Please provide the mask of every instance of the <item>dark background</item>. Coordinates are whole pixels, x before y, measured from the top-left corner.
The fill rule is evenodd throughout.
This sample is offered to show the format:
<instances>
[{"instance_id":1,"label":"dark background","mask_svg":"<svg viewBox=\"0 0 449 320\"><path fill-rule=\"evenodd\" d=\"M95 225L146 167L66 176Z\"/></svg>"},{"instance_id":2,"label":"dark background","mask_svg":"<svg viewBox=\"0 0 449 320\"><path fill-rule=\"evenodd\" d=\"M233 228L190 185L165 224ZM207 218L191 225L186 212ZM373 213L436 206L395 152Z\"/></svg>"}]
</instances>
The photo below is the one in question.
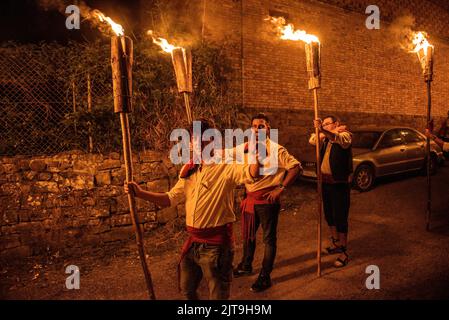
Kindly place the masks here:
<instances>
[{"instance_id":1,"label":"dark background","mask_svg":"<svg viewBox=\"0 0 449 320\"><path fill-rule=\"evenodd\" d=\"M2 0L0 3L0 42L13 40L20 43L36 43L42 41L56 41L60 43L65 43L70 40L80 41L83 40L92 40L99 36L100 32L90 26L90 24L81 17L81 25L79 30L68 30L65 26L65 22L67 15L56 10L46 10L40 6L38 0ZM93 9L98 9L118 23L122 24L128 34L137 33L139 22L139 11L140 1L136 0L86 0L85 3ZM68 4L76 4L77 1L73 0L68 2Z\"/></svg>"}]
</instances>

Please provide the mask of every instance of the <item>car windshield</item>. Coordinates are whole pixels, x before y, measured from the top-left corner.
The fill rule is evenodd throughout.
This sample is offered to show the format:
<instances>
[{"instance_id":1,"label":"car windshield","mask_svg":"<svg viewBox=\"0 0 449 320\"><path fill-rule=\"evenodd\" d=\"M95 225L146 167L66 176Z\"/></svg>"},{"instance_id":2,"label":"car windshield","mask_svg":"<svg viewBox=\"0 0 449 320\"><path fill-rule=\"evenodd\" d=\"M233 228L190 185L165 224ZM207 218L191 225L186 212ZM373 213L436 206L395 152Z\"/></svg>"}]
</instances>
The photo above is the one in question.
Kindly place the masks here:
<instances>
[{"instance_id":1,"label":"car windshield","mask_svg":"<svg viewBox=\"0 0 449 320\"><path fill-rule=\"evenodd\" d=\"M381 132L371 131L358 131L360 132L355 132L353 133L352 146L353 148L357 148L372 149L379 138L381 134Z\"/></svg>"}]
</instances>

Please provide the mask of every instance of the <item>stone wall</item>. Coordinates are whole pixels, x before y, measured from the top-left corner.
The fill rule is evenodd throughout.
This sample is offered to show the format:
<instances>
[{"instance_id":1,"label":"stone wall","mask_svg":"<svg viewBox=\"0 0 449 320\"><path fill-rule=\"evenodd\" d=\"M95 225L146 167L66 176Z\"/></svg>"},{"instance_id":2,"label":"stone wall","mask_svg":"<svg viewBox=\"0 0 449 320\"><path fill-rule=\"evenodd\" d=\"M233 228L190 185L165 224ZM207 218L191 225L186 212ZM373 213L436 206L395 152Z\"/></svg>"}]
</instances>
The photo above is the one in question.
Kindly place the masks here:
<instances>
[{"instance_id":1,"label":"stone wall","mask_svg":"<svg viewBox=\"0 0 449 320\"><path fill-rule=\"evenodd\" d=\"M24 256L40 254L47 250L101 245L103 243L128 239L134 235L129 213L127 195L122 191L125 177L124 163L118 152L107 155L87 154L79 152L70 152L51 156L30 158L21 156L0 158L0 257ZM166 191L177 181L177 170L171 163L165 154L146 152L134 155L135 180L143 186L155 191ZM141 223L144 230L148 231L178 216L178 208L169 208L160 210L148 202L137 199L137 205Z\"/></svg>"}]
</instances>

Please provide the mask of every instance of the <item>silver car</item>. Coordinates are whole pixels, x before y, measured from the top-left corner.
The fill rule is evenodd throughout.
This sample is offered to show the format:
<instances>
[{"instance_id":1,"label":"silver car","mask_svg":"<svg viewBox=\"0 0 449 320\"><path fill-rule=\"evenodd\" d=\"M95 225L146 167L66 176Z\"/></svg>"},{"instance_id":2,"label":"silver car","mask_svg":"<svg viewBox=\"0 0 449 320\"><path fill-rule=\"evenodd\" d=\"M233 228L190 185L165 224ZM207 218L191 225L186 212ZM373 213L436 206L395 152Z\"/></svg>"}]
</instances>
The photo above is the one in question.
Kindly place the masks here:
<instances>
[{"instance_id":1,"label":"silver car","mask_svg":"<svg viewBox=\"0 0 449 320\"><path fill-rule=\"evenodd\" d=\"M391 127L387 128L367 127L353 131L353 167L354 171L353 180L354 187L362 191L367 191L372 187L376 178L411 171L416 171L421 170L426 173L426 137L421 133L415 129L404 127ZM316 179L316 166L313 152L305 156L302 162L304 170L301 178L310 179ZM431 174L436 173L438 164L444 161L443 153L440 147L433 141L431 143Z\"/></svg>"}]
</instances>

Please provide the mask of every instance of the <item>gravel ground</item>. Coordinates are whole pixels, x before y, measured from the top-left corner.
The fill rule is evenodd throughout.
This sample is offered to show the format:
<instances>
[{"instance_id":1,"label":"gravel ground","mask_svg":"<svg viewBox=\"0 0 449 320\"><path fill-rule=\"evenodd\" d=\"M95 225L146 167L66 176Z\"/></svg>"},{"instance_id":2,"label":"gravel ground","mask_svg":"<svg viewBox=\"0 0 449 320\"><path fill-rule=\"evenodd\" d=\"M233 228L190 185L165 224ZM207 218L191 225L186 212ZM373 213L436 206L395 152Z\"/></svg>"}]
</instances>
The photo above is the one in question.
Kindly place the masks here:
<instances>
[{"instance_id":1,"label":"gravel ground","mask_svg":"<svg viewBox=\"0 0 449 320\"><path fill-rule=\"evenodd\" d=\"M425 230L426 178L415 173L381 180L372 191L366 193L352 192L350 219L350 265L338 270L332 267L334 256L322 255L322 278L316 277L316 205L314 184L299 182L291 188L279 221L278 252L275 268L272 274L273 287L262 293L254 294L248 290L260 269L262 250L260 243L256 253L255 274L249 277L234 279L231 295L232 299L434 299L449 298L449 167L443 167L433 179L433 203L434 213L431 233ZM59 257L36 257L15 265L4 265L0 267L0 296L4 299L146 299L147 295L134 241L109 248L100 248L96 251L65 258ZM146 246L150 252L149 262L158 299L181 299L176 283L176 267L180 247L185 236L179 225L172 225L147 237ZM81 273L81 287L78 291L65 289L65 266L69 264L78 265ZM365 271L368 265L377 265L380 270L380 290L368 290L364 284L368 275ZM200 296L207 299L207 287L204 280L200 288ZM235 264L241 256L241 244L237 242ZM323 220L323 240L327 239L327 230ZM240 223L236 223L235 228L239 240Z\"/></svg>"}]
</instances>

